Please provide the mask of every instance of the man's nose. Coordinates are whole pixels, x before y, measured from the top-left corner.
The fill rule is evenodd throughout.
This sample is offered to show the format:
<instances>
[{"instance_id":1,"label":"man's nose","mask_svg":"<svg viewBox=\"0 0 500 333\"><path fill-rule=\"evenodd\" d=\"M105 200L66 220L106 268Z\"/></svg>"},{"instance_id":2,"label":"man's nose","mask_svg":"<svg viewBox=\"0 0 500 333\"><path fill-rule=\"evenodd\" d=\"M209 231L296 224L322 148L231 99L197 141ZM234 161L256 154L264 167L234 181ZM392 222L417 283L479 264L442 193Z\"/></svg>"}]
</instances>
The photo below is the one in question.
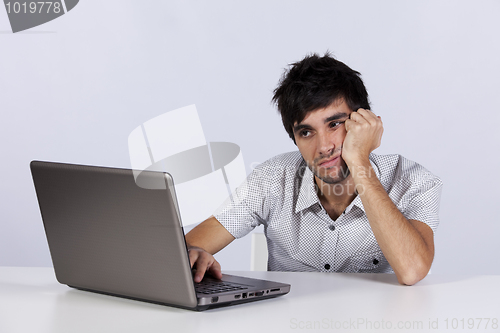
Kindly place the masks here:
<instances>
[{"instance_id":1,"label":"man's nose","mask_svg":"<svg viewBox=\"0 0 500 333\"><path fill-rule=\"evenodd\" d=\"M319 143L318 141L319 147L319 153L322 155L331 155L335 148L335 146L332 133L319 133L318 137L319 139Z\"/></svg>"}]
</instances>

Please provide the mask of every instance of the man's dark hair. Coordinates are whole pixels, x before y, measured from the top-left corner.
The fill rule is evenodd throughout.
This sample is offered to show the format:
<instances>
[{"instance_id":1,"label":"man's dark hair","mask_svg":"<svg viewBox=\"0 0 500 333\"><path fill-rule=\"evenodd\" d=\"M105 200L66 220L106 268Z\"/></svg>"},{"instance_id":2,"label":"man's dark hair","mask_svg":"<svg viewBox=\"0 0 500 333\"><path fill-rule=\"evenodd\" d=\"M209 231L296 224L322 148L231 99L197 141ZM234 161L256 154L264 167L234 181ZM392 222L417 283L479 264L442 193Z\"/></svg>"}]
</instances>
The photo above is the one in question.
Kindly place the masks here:
<instances>
[{"instance_id":1,"label":"man's dark hair","mask_svg":"<svg viewBox=\"0 0 500 333\"><path fill-rule=\"evenodd\" d=\"M316 54L308 55L302 60L291 65L290 69L285 71L274 93L272 100L277 106L278 110L281 114L283 124L290 137L295 143L293 128L295 123L299 123L304 119L308 112L327 107L333 103L343 99L351 110L355 111L359 108L370 109L367 92L359 73L353 70L343 63L335 59L327 52L322 58Z\"/></svg>"}]
</instances>

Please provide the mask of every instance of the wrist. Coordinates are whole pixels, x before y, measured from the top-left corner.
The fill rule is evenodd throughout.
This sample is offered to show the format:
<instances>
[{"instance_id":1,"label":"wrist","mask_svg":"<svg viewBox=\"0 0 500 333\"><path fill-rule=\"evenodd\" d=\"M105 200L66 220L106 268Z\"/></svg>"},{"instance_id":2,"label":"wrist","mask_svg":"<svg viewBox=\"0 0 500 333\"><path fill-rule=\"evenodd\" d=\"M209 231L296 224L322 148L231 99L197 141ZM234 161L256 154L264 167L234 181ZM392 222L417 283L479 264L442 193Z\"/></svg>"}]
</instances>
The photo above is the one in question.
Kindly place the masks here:
<instances>
[{"instance_id":1,"label":"wrist","mask_svg":"<svg viewBox=\"0 0 500 333\"><path fill-rule=\"evenodd\" d=\"M356 156L350 159L345 161L351 172L358 171L366 171L366 169L371 168L371 164L368 156Z\"/></svg>"},{"instance_id":2,"label":"wrist","mask_svg":"<svg viewBox=\"0 0 500 333\"><path fill-rule=\"evenodd\" d=\"M349 165L348 163L349 169L355 184L358 185L364 183L372 178L377 178L374 170L368 158L364 159L360 159L353 162Z\"/></svg>"}]
</instances>

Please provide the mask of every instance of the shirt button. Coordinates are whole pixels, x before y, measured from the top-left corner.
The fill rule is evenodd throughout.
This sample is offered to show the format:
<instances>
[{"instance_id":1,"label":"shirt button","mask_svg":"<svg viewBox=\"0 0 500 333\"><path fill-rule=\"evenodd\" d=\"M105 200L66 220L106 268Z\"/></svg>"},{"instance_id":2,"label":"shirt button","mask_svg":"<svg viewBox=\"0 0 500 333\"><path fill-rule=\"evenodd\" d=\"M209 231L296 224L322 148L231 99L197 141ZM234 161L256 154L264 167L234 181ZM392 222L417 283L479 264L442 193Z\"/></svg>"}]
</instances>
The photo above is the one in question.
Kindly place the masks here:
<instances>
[{"instance_id":1,"label":"shirt button","mask_svg":"<svg viewBox=\"0 0 500 333\"><path fill-rule=\"evenodd\" d=\"M332 232L333 231L335 230L335 226L334 225L330 225L329 228Z\"/></svg>"},{"instance_id":2,"label":"shirt button","mask_svg":"<svg viewBox=\"0 0 500 333\"><path fill-rule=\"evenodd\" d=\"M376 265L380 262L375 258L373 261L373 264Z\"/></svg>"},{"instance_id":3,"label":"shirt button","mask_svg":"<svg viewBox=\"0 0 500 333\"><path fill-rule=\"evenodd\" d=\"M328 270L332 267L328 264L325 264L324 267L327 271Z\"/></svg>"}]
</instances>

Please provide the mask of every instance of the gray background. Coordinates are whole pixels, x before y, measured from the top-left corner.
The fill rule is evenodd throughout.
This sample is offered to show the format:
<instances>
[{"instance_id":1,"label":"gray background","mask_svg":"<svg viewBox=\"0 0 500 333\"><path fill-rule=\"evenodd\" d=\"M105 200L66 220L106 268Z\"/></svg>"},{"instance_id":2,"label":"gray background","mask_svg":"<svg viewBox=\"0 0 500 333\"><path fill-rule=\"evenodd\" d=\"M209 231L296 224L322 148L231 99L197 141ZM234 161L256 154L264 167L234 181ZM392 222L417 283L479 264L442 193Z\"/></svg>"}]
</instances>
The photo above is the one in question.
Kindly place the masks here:
<instances>
[{"instance_id":1,"label":"gray background","mask_svg":"<svg viewBox=\"0 0 500 333\"><path fill-rule=\"evenodd\" d=\"M362 74L371 97L373 111L382 116L385 128L382 144L376 153L399 153L420 163L444 180L441 210L441 224L436 235L436 254L433 273L454 273L470 271L485 274L500 274L497 256L500 248L496 240L500 228L497 222L499 177L498 93L500 84L499 1L218 1L109 1L85 0L60 18L22 33L12 34L5 11L0 9L0 109L2 116L1 145L0 230L0 266L50 266L51 262L29 170L29 161L36 159L109 166L129 167L127 137L136 126L164 112L196 103L207 141L228 141L240 144L248 172L257 164L277 154L296 149L282 127L280 119L269 100L285 65L298 60L308 53L329 51ZM250 237L233 242L219 257L224 269L249 269Z\"/></svg>"}]
</instances>

